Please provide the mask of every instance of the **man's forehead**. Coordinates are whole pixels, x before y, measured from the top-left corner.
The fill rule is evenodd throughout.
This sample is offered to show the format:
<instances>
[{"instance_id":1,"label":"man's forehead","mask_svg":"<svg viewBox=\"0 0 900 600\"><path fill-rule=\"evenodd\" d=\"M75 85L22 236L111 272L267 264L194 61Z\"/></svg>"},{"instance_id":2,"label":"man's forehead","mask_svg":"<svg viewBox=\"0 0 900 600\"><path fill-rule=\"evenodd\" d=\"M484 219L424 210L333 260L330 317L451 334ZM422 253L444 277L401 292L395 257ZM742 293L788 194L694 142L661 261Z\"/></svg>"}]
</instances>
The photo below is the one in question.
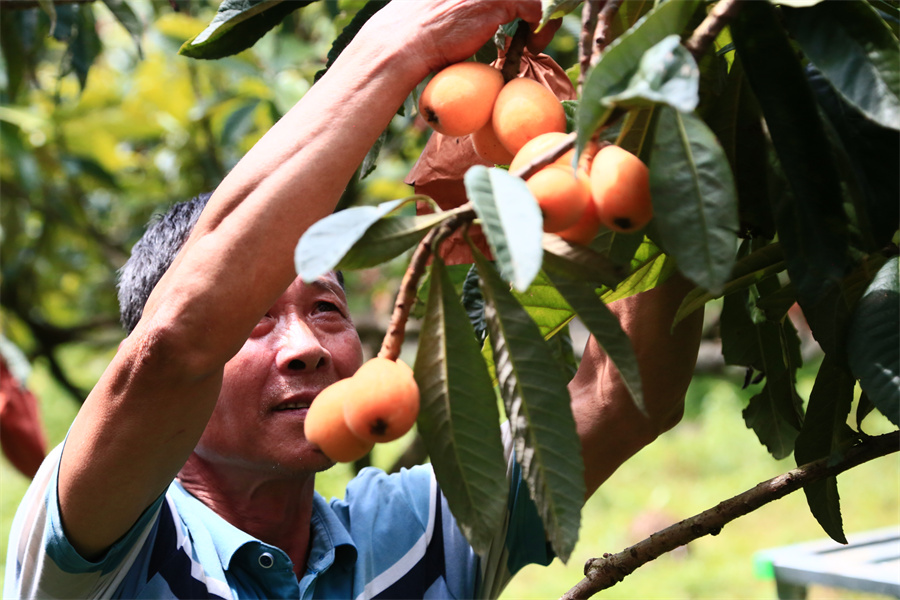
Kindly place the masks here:
<instances>
[{"instance_id":1,"label":"man's forehead","mask_svg":"<svg viewBox=\"0 0 900 600\"><path fill-rule=\"evenodd\" d=\"M342 298L345 297L344 289L339 280L336 272L332 271L318 277L317 279L309 281L304 281L298 276L286 291L283 297L302 293L305 291L328 291Z\"/></svg>"}]
</instances>

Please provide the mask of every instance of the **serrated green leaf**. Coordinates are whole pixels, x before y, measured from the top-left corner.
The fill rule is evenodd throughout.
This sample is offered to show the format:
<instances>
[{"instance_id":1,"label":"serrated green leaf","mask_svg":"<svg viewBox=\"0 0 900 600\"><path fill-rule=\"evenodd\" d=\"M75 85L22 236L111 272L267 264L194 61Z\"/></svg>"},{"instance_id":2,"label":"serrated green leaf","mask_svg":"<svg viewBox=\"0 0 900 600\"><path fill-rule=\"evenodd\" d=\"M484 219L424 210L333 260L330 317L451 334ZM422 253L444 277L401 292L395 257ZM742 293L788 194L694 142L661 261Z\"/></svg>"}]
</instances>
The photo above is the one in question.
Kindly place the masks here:
<instances>
[{"instance_id":1,"label":"serrated green leaf","mask_svg":"<svg viewBox=\"0 0 900 600\"><path fill-rule=\"evenodd\" d=\"M795 400L790 395L790 390L794 385L788 381L790 377L786 372L774 378L767 378L763 391L752 397L742 414L747 427L753 430L759 440L776 460L781 460L790 455L794 448L794 444L798 433L798 428L785 418L780 407L791 403Z\"/></svg>"},{"instance_id":2,"label":"serrated green leaf","mask_svg":"<svg viewBox=\"0 0 900 600\"><path fill-rule=\"evenodd\" d=\"M540 270L542 262L543 221L539 207L522 179L512 176L506 170L477 165L470 168L463 177L467 194L481 222L485 234L503 277L512 283L517 290L524 291Z\"/></svg>"},{"instance_id":3,"label":"serrated green leaf","mask_svg":"<svg viewBox=\"0 0 900 600\"><path fill-rule=\"evenodd\" d=\"M839 139L835 144L836 148L852 169L852 176L844 176L850 190L858 187L860 193L849 194L853 204L853 214L848 214L859 229L863 238L863 248L871 251L882 248L890 243L900 221L900 205L896 200L900 195L900 181L891 170L882 167L886 164L900 164L900 131L882 126L868 118L839 95L830 83L819 71L808 65L806 69L812 89L820 106Z\"/></svg>"},{"instance_id":4,"label":"serrated green leaf","mask_svg":"<svg viewBox=\"0 0 900 600\"><path fill-rule=\"evenodd\" d=\"M632 273L614 288L603 292L601 298L607 304L653 288L667 279L675 270L675 262L671 260L651 242L647 241L638 248L632 263Z\"/></svg>"},{"instance_id":5,"label":"serrated green leaf","mask_svg":"<svg viewBox=\"0 0 900 600\"><path fill-rule=\"evenodd\" d=\"M582 0L542 0L542 17L540 23L540 28L550 20L562 17L576 9Z\"/></svg>"},{"instance_id":6,"label":"serrated green leaf","mask_svg":"<svg viewBox=\"0 0 900 600\"><path fill-rule=\"evenodd\" d=\"M373 267L392 259L419 243L432 228L451 216L452 211L415 216L389 216L376 221L348 251L338 264L337 269L360 269Z\"/></svg>"},{"instance_id":7,"label":"serrated green leaf","mask_svg":"<svg viewBox=\"0 0 900 600\"><path fill-rule=\"evenodd\" d=\"M886 26L891 30L895 38L900 38L900 6L891 0L869 0L869 4L873 7Z\"/></svg>"},{"instance_id":8,"label":"serrated green leaf","mask_svg":"<svg viewBox=\"0 0 900 600\"><path fill-rule=\"evenodd\" d=\"M586 146L587 142L611 111L610 106L604 103L604 99L625 90L631 77L637 70L644 52L671 34L679 34L688 23L697 6L694 0L661 3L640 19L635 25L612 42L605 51L601 59L585 77L582 96L578 109L577 122L577 144L578 154Z\"/></svg>"},{"instance_id":9,"label":"serrated green leaf","mask_svg":"<svg viewBox=\"0 0 900 600\"><path fill-rule=\"evenodd\" d=\"M431 285L415 365L415 377L421 393L421 407L417 423L439 484L460 528L476 552L486 554L495 531L500 527L505 516L508 491L505 462L499 427L500 417L490 376L480 354L480 348L441 259L435 256L432 266Z\"/></svg>"},{"instance_id":10,"label":"serrated green leaf","mask_svg":"<svg viewBox=\"0 0 900 600\"><path fill-rule=\"evenodd\" d=\"M785 267L783 253L779 244L775 242L764 246L737 261L733 267L731 277L718 294L713 294L702 288L698 287L687 293L675 316L674 323L676 324L696 310L704 306L712 300L746 288L769 276L783 271Z\"/></svg>"},{"instance_id":11,"label":"serrated green leaf","mask_svg":"<svg viewBox=\"0 0 900 600\"><path fill-rule=\"evenodd\" d=\"M798 300L805 311L839 282L849 268L847 220L843 210L841 192L842 187L816 103L802 67L772 5L766 2L751 2L745 4L731 25L732 35L749 82L760 105L777 156L790 188L775 198L774 215L778 236L786 255L788 273L797 290Z\"/></svg>"},{"instance_id":12,"label":"serrated green leaf","mask_svg":"<svg viewBox=\"0 0 900 600\"><path fill-rule=\"evenodd\" d=\"M895 255L881 267L853 311L847 345L849 365L872 404L896 426L900 426L900 259Z\"/></svg>"},{"instance_id":13,"label":"serrated green leaf","mask_svg":"<svg viewBox=\"0 0 900 600\"><path fill-rule=\"evenodd\" d=\"M641 232L635 233L619 233L604 228L591 244L590 248L603 255L607 256L615 263L621 265L630 265L632 271L640 267L649 255L659 252L659 248Z\"/></svg>"},{"instance_id":14,"label":"serrated green leaf","mask_svg":"<svg viewBox=\"0 0 900 600\"><path fill-rule=\"evenodd\" d=\"M630 340L615 316L597 296L592 286L565 277L550 275L551 280L563 297L574 309L581 320L615 365L626 387L639 410L646 415L646 408L644 404L641 377L636 356Z\"/></svg>"},{"instance_id":15,"label":"serrated green leaf","mask_svg":"<svg viewBox=\"0 0 900 600\"><path fill-rule=\"evenodd\" d=\"M886 127L900 130L900 46L890 30L871 6L863 0L846 0L839 2L823 2L809 9L789 9L784 11L785 23L805 54L826 77L841 95L874 121Z\"/></svg>"},{"instance_id":16,"label":"serrated green leaf","mask_svg":"<svg viewBox=\"0 0 900 600\"><path fill-rule=\"evenodd\" d=\"M538 327L543 338L547 340L559 333L571 320L574 314L572 309L544 272L540 272L525 292L512 291L513 296L526 311Z\"/></svg>"},{"instance_id":17,"label":"serrated green leaf","mask_svg":"<svg viewBox=\"0 0 900 600\"><path fill-rule=\"evenodd\" d=\"M143 23L126 0L103 0L104 3L117 20L129 33L134 41L138 51L139 57L142 53L141 46L141 39L144 29Z\"/></svg>"},{"instance_id":18,"label":"serrated green leaf","mask_svg":"<svg viewBox=\"0 0 900 600\"><path fill-rule=\"evenodd\" d=\"M361 181L367 177L375 170L378 157L384 144L388 137L389 127L381 133L367 153L362 162L359 168L359 173L358 178Z\"/></svg>"},{"instance_id":19,"label":"serrated green leaf","mask_svg":"<svg viewBox=\"0 0 900 600\"><path fill-rule=\"evenodd\" d=\"M469 269L463 282L461 293L461 301L464 309L475 332L479 344L483 344L485 340L487 327L484 316L484 299L480 289L479 280L476 267L473 263Z\"/></svg>"},{"instance_id":20,"label":"serrated green leaf","mask_svg":"<svg viewBox=\"0 0 900 600\"><path fill-rule=\"evenodd\" d=\"M6 67L6 90L9 104L16 104L16 99L21 89L26 71L33 69L23 49L22 35L20 22L23 17L19 14L6 15L0 21L0 48Z\"/></svg>"},{"instance_id":21,"label":"serrated green leaf","mask_svg":"<svg viewBox=\"0 0 900 600\"><path fill-rule=\"evenodd\" d=\"M750 236L771 239L776 237L770 197L772 185L760 185L771 176L768 145L764 128L764 122L757 102L748 84L740 57L735 55L721 94L701 115L719 140L728 158L735 179L738 196L740 228L742 232L748 232Z\"/></svg>"},{"instance_id":22,"label":"serrated green leaf","mask_svg":"<svg viewBox=\"0 0 900 600\"><path fill-rule=\"evenodd\" d=\"M476 262L481 276L486 305L486 315L500 389L508 416L516 455L554 551L563 562L567 561L577 540L580 523L580 513L585 494L584 471L579 440L571 410L566 378L556 362L538 327L508 290L508 286L489 263L476 252Z\"/></svg>"},{"instance_id":23,"label":"serrated green leaf","mask_svg":"<svg viewBox=\"0 0 900 600\"><path fill-rule=\"evenodd\" d=\"M865 391L862 391L860 395L855 416L856 426L857 430L861 430L861 425L864 420L875 408Z\"/></svg>"},{"instance_id":24,"label":"serrated green leaf","mask_svg":"<svg viewBox=\"0 0 900 600\"><path fill-rule=\"evenodd\" d=\"M86 84L88 73L94 61L102 51L103 45L98 35L92 7L88 5L80 5L75 12L72 30L73 34L68 41L68 47L60 70L65 74L74 73L79 81L80 87L83 91ZM60 10L57 14L61 15L64 11Z\"/></svg>"},{"instance_id":25,"label":"serrated green leaf","mask_svg":"<svg viewBox=\"0 0 900 600\"><path fill-rule=\"evenodd\" d=\"M819 369L810 397L803 426L795 442L795 456L798 466L826 457L839 458L857 439L857 435L846 425L853 399L854 381L848 372L830 356L826 354ZM842 523L836 478L832 476L804 487L811 512L828 535L837 542L847 544Z\"/></svg>"},{"instance_id":26,"label":"serrated green leaf","mask_svg":"<svg viewBox=\"0 0 900 600\"><path fill-rule=\"evenodd\" d=\"M312 281L335 268L351 249L375 223L410 200L406 198L383 203L376 206L362 206L345 209L320 220L311 226L301 237L296 246L294 260L298 275L306 281Z\"/></svg>"},{"instance_id":27,"label":"serrated green leaf","mask_svg":"<svg viewBox=\"0 0 900 600\"><path fill-rule=\"evenodd\" d=\"M781 289L777 277L770 276L745 289L730 294L724 298L720 322L723 354L726 364L748 366L764 373L768 377L773 377L787 371L793 373L801 364L798 338L792 324L788 321L772 321L767 319L765 314L758 310L758 303ZM795 425L799 426L799 420L792 419Z\"/></svg>"},{"instance_id":28,"label":"serrated green leaf","mask_svg":"<svg viewBox=\"0 0 900 600\"><path fill-rule=\"evenodd\" d=\"M383 0L368 0L363 6L354 16L348 24L337 37L333 43L327 55L325 67L314 75L314 81L318 81L337 59L346 47L351 42L362 27L377 11L386 6L388 2Z\"/></svg>"},{"instance_id":29,"label":"serrated green leaf","mask_svg":"<svg viewBox=\"0 0 900 600\"><path fill-rule=\"evenodd\" d=\"M691 54L680 42L680 37L676 34L671 34L644 52L636 70L628 80L626 88L606 96L600 100L606 105L633 108L648 108L656 104L664 104L682 112L692 112L699 104L699 91L700 73L698 65Z\"/></svg>"},{"instance_id":30,"label":"serrated green leaf","mask_svg":"<svg viewBox=\"0 0 900 600\"><path fill-rule=\"evenodd\" d=\"M723 355L727 364L748 366L763 373L766 378L763 390L752 398L743 413L745 424L756 433L758 439L776 459L784 459L794 450L794 443L802 425L801 401L795 386L795 374L801 363L799 339L790 321L772 322L756 311L756 298L761 294L766 295L779 289L777 278L770 277L749 288L730 294L724 298L721 319L721 332Z\"/></svg>"},{"instance_id":31,"label":"serrated green leaf","mask_svg":"<svg viewBox=\"0 0 900 600\"><path fill-rule=\"evenodd\" d=\"M223 126L221 137L221 142L224 147L230 147L236 145L238 141L246 135L252 127L254 123L254 112L260 103L260 99L256 98L249 98L241 104L228 115Z\"/></svg>"},{"instance_id":32,"label":"serrated green leaf","mask_svg":"<svg viewBox=\"0 0 900 600\"><path fill-rule=\"evenodd\" d=\"M834 354L836 358L846 361L847 341L853 309L864 293L871 277L869 269L874 269L881 265L878 255L870 256L868 262L860 265L837 283L823 290L812 304L808 300L799 302L806 320L816 340L826 354Z\"/></svg>"},{"instance_id":33,"label":"serrated green leaf","mask_svg":"<svg viewBox=\"0 0 900 600\"><path fill-rule=\"evenodd\" d=\"M590 248L576 244L571 244L553 233L545 233L543 238L544 258L544 265L546 269L558 272L590 283L597 287L603 286L614 288L626 275L625 270L605 256L596 252Z\"/></svg>"},{"instance_id":34,"label":"serrated green leaf","mask_svg":"<svg viewBox=\"0 0 900 600\"><path fill-rule=\"evenodd\" d=\"M663 246L677 261L681 272L697 284L713 293L719 293L729 278L735 259L738 226L736 189L728 162L721 147L710 130L699 118L666 107L661 108L650 166L650 185L656 225Z\"/></svg>"},{"instance_id":35,"label":"serrated green leaf","mask_svg":"<svg viewBox=\"0 0 900 600\"><path fill-rule=\"evenodd\" d=\"M280 23L290 13L309 4L314 0L225 0L219 5L216 15L204 31L182 45L178 54L199 59L217 59L236 54L251 47L265 34Z\"/></svg>"}]
</instances>

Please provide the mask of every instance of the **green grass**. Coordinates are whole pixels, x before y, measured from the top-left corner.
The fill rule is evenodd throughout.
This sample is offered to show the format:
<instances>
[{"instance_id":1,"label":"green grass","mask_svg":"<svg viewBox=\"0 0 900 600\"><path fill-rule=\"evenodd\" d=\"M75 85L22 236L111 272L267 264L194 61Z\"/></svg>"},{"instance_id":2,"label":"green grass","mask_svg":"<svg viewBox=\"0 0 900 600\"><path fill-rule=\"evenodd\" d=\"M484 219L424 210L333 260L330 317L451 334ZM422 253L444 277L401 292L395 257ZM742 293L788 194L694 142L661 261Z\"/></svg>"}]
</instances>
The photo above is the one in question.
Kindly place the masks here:
<instances>
[{"instance_id":1,"label":"green grass","mask_svg":"<svg viewBox=\"0 0 900 600\"><path fill-rule=\"evenodd\" d=\"M745 402L731 382L696 381L689 400L697 416L683 422L630 460L609 479L586 505L579 542L567 566L557 560L547 568L529 566L519 573L501 597L507 600L557 598L582 578L584 561L608 552L614 554L646 538L652 531L632 532L633 526L649 514L665 515L675 522L691 516L795 466L792 457L779 462L770 457L743 422L739 413ZM698 539L681 551L646 564L617 585L594 596L599 599L728 598L775 599L774 582L754 577L753 556L759 550L827 537L811 515L803 493L799 491L728 524L718 536ZM838 476L845 532L850 533L900 523L900 455L891 454ZM876 597L814 587L809 598L859 598ZM863 425L869 434L891 430L885 419L873 415Z\"/></svg>"},{"instance_id":2,"label":"green grass","mask_svg":"<svg viewBox=\"0 0 900 600\"><path fill-rule=\"evenodd\" d=\"M501 597L507 600L557 598L581 579L584 561L607 552L616 553L652 533L635 526L650 514L677 521L697 513L795 466L792 460L774 461L742 422L740 412L750 394L728 381L698 377L690 389L685 421L629 461L605 483L585 507L580 539L567 566L556 561L548 567L529 566L519 573ZM681 552L663 556L641 568L614 587L595 595L599 599L735 599L748 598L766 600L775 598L774 582L755 577L752 558L758 550L826 537L806 507L805 497L800 491L728 524L718 536L698 539ZM854 469L838 477L846 533L862 531L900 522L900 455L893 454ZM61 441L75 413L75 406L38 368L30 382L41 399L44 422L52 444ZM9 528L16 507L29 482L4 461L0 463L0 558L5 559ZM319 476L316 487L325 497L340 496L351 473L349 466L340 465ZM813 587L809 598L816 600L877 597ZM388 465L405 442L401 440L378 450L373 462ZM871 434L891 430L888 422L873 414L863 426Z\"/></svg>"}]
</instances>

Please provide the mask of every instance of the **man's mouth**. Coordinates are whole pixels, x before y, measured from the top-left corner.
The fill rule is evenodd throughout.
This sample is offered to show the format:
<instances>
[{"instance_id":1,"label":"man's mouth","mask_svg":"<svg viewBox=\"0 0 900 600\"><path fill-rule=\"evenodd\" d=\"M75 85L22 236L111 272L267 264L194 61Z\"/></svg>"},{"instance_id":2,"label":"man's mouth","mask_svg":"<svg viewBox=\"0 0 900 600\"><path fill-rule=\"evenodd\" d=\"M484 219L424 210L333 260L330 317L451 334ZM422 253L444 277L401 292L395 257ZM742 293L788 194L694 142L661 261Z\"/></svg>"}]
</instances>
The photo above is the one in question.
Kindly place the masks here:
<instances>
[{"instance_id":1,"label":"man's mouth","mask_svg":"<svg viewBox=\"0 0 900 600\"><path fill-rule=\"evenodd\" d=\"M309 409L310 404L306 402L292 402L279 405L274 408L275 411L281 411L303 409Z\"/></svg>"}]
</instances>

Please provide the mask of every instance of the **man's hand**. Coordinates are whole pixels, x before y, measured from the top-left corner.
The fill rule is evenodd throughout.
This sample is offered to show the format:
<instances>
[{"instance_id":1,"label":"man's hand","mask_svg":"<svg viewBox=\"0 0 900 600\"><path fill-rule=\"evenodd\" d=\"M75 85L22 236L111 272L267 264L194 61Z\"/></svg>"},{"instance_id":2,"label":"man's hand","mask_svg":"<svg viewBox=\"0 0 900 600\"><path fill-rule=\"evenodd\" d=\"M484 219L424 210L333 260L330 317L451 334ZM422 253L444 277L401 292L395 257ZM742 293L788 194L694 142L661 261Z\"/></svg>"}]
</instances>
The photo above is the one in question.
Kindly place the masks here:
<instances>
[{"instance_id":1,"label":"man's hand","mask_svg":"<svg viewBox=\"0 0 900 600\"><path fill-rule=\"evenodd\" d=\"M542 15L541 1L535 0L441 0L434 2L394 0L372 18L369 24L378 29L383 39L403 40L412 53L409 58L416 62L412 72L416 73L420 79L450 64L468 59L478 51L496 32L499 25L521 18L535 27Z\"/></svg>"}]
</instances>

